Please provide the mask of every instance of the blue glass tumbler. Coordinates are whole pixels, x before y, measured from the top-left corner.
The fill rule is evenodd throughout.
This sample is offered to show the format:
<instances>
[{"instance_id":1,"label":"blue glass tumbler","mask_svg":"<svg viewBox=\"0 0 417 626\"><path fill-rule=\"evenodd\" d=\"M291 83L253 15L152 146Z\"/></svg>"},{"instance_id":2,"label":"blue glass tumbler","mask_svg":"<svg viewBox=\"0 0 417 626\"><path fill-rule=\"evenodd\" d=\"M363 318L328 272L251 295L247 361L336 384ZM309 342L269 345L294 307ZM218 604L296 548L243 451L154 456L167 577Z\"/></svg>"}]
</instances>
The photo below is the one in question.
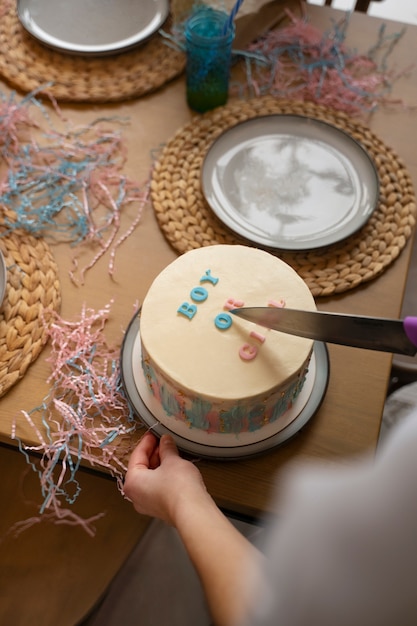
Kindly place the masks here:
<instances>
[{"instance_id":1,"label":"blue glass tumbler","mask_svg":"<svg viewBox=\"0 0 417 626\"><path fill-rule=\"evenodd\" d=\"M228 98L230 67L232 44L235 33L234 23L223 33L228 16L225 12L206 7L196 11L188 20L185 27L186 49L186 88L187 102L190 108L198 112L204 112L226 103Z\"/></svg>"}]
</instances>

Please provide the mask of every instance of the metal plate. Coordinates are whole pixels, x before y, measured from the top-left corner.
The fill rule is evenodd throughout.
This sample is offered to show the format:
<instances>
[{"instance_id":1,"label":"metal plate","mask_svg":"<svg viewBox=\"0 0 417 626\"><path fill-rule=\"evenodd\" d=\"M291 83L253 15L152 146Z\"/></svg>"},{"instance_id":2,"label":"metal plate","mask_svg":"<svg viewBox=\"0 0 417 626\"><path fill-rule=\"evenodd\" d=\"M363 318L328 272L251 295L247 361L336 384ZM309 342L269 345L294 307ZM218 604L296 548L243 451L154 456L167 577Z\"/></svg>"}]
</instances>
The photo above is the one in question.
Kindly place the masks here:
<instances>
[{"instance_id":1,"label":"metal plate","mask_svg":"<svg viewBox=\"0 0 417 626\"><path fill-rule=\"evenodd\" d=\"M194 456L220 460L240 459L260 454L284 443L298 433L316 413L326 393L329 375L329 360L326 344L315 342L309 370L302 390L292 408L276 421L254 432L237 434L216 434L189 427L184 423L167 416L159 404L148 390L141 367L141 345L139 331L140 325L139 316L135 314L126 332L121 353L121 369L122 383L130 405L142 422L158 436L168 432L173 436L179 449Z\"/></svg>"},{"instance_id":2,"label":"metal plate","mask_svg":"<svg viewBox=\"0 0 417 626\"><path fill-rule=\"evenodd\" d=\"M0 308L3 302L6 290L7 282L7 272L5 260L1 250L0 251Z\"/></svg>"},{"instance_id":3,"label":"metal plate","mask_svg":"<svg viewBox=\"0 0 417 626\"><path fill-rule=\"evenodd\" d=\"M202 168L202 189L209 206L223 223L236 233L257 244L283 250L308 250L335 243L349 236L365 224L376 208L379 194L379 179L375 165L363 147L345 132L325 122L303 116L278 114L254 118L238 124L221 134L208 150Z\"/></svg>"},{"instance_id":4,"label":"metal plate","mask_svg":"<svg viewBox=\"0 0 417 626\"><path fill-rule=\"evenodd\" d=\"M42 43L59 51L82 55L103 55L117 53L127 50L146 40L160 28L169 14L169 0L18 0L17 5L18 16L23 26L28 32Z\"/></svg>"}]
</instances>

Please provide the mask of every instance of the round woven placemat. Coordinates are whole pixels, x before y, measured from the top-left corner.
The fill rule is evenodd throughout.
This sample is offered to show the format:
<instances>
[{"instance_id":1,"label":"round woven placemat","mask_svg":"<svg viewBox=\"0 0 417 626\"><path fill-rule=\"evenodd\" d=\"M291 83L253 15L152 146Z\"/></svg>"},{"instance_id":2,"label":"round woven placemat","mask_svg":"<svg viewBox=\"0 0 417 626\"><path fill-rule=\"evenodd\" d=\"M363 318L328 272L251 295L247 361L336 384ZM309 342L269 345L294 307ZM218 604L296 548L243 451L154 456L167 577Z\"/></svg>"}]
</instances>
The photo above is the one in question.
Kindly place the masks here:
<instances>
[{"instance_id":1,"label":"round woven placemat","mask_svg":"<svg viewBox=\"0 0 417 626\"><path fill-rule=\"evenodd\" d=\"M13 87L26 92L30 92L48 84L48 92L58 100L65 101L94 102L105 102L116 101L144 95L159 88L180 74L185 66L185 55L167 46L162 36L155 34L150 40L136 48L117 55L101 57L86 57L66 54L50 49L37 41L24 30L17 16L16 3L9 0L0 0L0 73Z\"/></svg>"},{"instance_id":2,"label":"round woven placemat","mask_svg":"<svg viewBox=\"0 0 417 626\"><path fill-rule=\"evenodd\" d=\"M218 135L234 125L256 116L275 114L295 114L319 119L340 128L362 144L374 160L380 178L380 194L378 206L365 226L359 231L343 241L317 250L293 252L270 250L294 268L306 282L314 296L327 296L351 289L380 275L398 256L411 235L415 220L416 204L411 178L400 158L363 124L338 111L334 111L313 103L278 100L269 95L247 101L236 101L195 118L175 134L165 147L152 172L151 199L161 229L172 246L180 253L203 246L221 243L235 243L252 244L231 231L220 222L208 206L201 189L201 169L206 152Z\"/></svg>"},{"instance_id":3,"label":"round woven placemat","mask_svg":"<svg viewBox=\"0 0 417 626\"><path fill-rule=\"evenodd\" d=\"M48 246L43 240L34 238L26 233L15 231L6 233L0 226L0 245L7 271L7 278L5 296L0 309L0 397L4 395L17 381L21 379L32 362L37 358L45 344L47 338L44 320L50 310L59 310L61 301L60 288L56 264Z\"/></svg>"}]
</instances>

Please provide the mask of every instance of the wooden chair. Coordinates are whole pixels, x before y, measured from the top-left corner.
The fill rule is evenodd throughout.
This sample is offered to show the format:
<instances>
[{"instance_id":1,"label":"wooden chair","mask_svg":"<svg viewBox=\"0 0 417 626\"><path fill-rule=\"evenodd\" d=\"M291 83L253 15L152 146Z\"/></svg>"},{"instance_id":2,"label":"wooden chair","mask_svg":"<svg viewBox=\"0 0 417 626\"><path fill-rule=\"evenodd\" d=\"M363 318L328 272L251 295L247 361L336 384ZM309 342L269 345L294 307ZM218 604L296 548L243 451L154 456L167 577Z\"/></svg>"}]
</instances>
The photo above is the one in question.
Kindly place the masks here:
<instances>
[{"instance_id":1,"label":"wooden chair","mask_svg":"<svg viewBox=\"0 0 417 626\"><path fill-rule=\"evenodd\" d=\"M381 0L356 0L356 2L354 8L355 11L367 12L370 4L371 4L371 1L383 1ZM327 6L331 6L333 0L325 0L325 5Z\"/></svg>"}]
</instances>

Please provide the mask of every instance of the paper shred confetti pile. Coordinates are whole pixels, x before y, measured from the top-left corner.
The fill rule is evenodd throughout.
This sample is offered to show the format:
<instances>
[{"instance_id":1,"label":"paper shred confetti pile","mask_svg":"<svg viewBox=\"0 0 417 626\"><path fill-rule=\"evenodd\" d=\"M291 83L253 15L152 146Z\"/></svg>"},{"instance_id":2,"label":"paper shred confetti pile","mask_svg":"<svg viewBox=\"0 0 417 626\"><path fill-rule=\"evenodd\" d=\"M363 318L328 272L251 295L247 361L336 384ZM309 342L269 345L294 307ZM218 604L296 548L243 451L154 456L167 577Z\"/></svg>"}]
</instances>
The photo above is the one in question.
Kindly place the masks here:
<instances>
[{"instance_id":1,"label":"paper shred confetti pile","mask_svg":"<svg viewBox=\"0 0 417 626\"><path fill-rule=\"evenodd\" d=\"M123 492L123 480L127 467L125 460L131 449L132 434L143 428L134 418L121 387L119 362L121 349L108 346L105 336L105 326L110 314L110 305L97 312L83 308L80 318L73 322L65 321L56 313L53 323L48 325L52 351L48 359L52 372L48 380L51 386L51 392L35 410L21 413L40 443L28 446L19 439L18 419L14 424L12 438L16 440L28 463L39 477L43 500L39 517L22 522L17 530L21 530L40 520L45 513L62 523L80 523L90 535L94 533L92 525L97 516L85 521L80 518L68 507L76 501L81 489L77 474L83 459L93 466L105 469L116 479L119 490ZM36 426L40 419L33 420L34 414L41 415L42 431ZM36 463L32 454L40 455L40 462Z\"/></svg>"},{"instance_id":2,"label":"paper shred confetti pile","mask_svg":"<svg viewBox=\"0 0 417 626\"><path fill-rule=\"evenodd\" d=\"M63 119L56 103L52 101L55 111L65 129L61 132L53 127L50 114L38 97L39 93L28 96L18 103L13 93L8 99L0 94L0 146L2 157L7 164L6 174L0 179L0 210L4 215L5 209L14 211L15 218L11 220L4 217L2 221L7 230L23 229L35 236L42 236L53 242L63 241L69 242L74 246L87 245L98 250L91 263L77 274L78 264L76 256L71 277L74 282L82 283L86 271L100 259L106 252L110 252L109 273L113 275L116 250L133 231L139 223L144 206L148 199L148 181L140 186L122 174L126 156L123 138L113 127L122 125L127 121L116 119L99 119L84 127L74 127ZM125 231L121 233L121 211L131 202L137 206L136 216ZM42 125L35 120L35 112L42 115Z\"/></svg>"},{"instance_id":3,"label":"paper shred confetti pile","mask_svg":"<svg viewBox=\"0 0 417 626\"><path fill-rule=\"evenodd\" d=\"M404 29L397 33L387 35L385 24L381 26L377 40L366 54L360 54L348 47L345 42L350 15L348 12L341 21L333 24L332 30L324 33L309 23L307 19L295 17L288 12L290 20L289 25L275 29L249 46L247 50L238 54L244 58L246 66L246 85L234 84L235 92L246 92L252 95L272 94L278 97L292 98L296 100L312 101L337 110L342 110L351 115L368 114L382 104L390 104L394 102L390 97L393 82L399 77L387 70L387 60L393 48L403 35Z\"/></svg>"}]
</instances>

